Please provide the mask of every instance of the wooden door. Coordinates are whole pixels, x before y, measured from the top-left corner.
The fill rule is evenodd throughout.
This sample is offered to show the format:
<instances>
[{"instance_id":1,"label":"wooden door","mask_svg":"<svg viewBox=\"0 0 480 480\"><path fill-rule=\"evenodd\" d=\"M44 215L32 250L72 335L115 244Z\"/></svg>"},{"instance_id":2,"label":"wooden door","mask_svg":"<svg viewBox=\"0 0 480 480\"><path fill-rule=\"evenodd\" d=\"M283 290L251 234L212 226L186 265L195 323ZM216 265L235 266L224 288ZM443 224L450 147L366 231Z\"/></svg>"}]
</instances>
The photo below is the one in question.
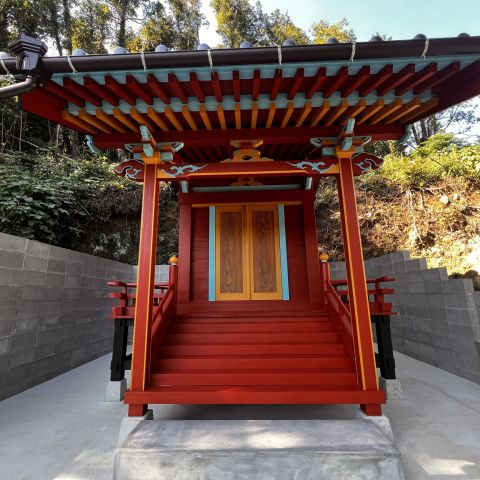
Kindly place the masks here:
<instances>
[{"instance_id":1,"label":"wooden door","mask_svg":"<svg viewBox=\"0 0 480 480\"><path fill-rule=\"evenodd\" d=\"M247 242L247 231L244 207L240 206L216 207L216 300L244 300L249 299L249 276Z\"/></svg>"},{"instance_id":2,"label":"wooden door","mask_svg":"<svg viewBox=\"0 0 480 480\"><path fill-rule=\"evenodd\" d=\"M249 238L250 296L251 300L273 300L282 298L278 225L278 210L276 205L264 205L260 206L247 206L247 218Z\"/></svg>"},{"instance_id":3,"label":"wooden door","mask_svg":"<svg viewBox=\"0 0 480 480\"><path fill-rule=\"evenodd\" d=\"M278 223L278 213L276 205L264 205L260 206L228 206L216 208L216 246L215 250L216 278L215 284L216 292L216 300L274 300L282 298Z\"/></svg>"}]
</instances>

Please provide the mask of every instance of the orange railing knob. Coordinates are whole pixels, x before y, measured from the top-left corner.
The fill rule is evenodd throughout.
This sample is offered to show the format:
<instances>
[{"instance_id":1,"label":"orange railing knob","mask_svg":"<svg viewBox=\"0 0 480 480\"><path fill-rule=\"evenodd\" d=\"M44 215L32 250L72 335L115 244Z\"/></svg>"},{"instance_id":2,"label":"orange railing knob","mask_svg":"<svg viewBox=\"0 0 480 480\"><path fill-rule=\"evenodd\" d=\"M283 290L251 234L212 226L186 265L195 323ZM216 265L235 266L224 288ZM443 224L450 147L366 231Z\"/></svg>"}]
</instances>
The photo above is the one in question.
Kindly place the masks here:
<instances>
[{"instance_id":1,"label":"orange railing knob","mask_svg":"<svg viewBox=\"0 0 480 480\"><path fill-rule=\"evenodd\" d=\"M178 257L175 255L174 255L169 258L168 263L170 265L177 265L179 261Z\"/></svg>"},{"instance_id":2,"label":"orange railing knob","mask_svg":"<svg viewBox=\"0 0 480 480\"><path fill-rule=\"evenodd\" d=\"M319 254L319 258L320 262L328 262L329 258L329 255L324 252L322 252Z\"/></svg>"}]
</instances>

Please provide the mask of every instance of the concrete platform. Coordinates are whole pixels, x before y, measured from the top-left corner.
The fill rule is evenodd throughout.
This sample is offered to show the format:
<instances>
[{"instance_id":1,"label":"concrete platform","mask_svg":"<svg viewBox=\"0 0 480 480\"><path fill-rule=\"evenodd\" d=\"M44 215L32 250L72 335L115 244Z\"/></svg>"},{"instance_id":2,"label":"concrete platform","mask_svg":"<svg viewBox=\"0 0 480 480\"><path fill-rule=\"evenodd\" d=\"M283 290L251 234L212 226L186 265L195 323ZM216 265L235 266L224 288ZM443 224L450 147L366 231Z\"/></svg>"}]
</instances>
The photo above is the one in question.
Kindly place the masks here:
<instances>
[{"instance_id":1,"label":"concrete platform","mask_svg":"<svg viewBox=\"0 0 480 480\"><path fill-rule=\"evenodd\" d=\"M207 421L195 420L143 420L127 437L116 453L114 480L181 480L344 480L374 480L379 479L404 480L400 453L394 446L392 440L370 420L211 420Z\"/></svg>"},{"instance_id":2,"label":"concrete platform","mask_svg":"<svg viewBox=\"0 0 480 480\"><path fill-rule=\"evenodd\" d=\"M0 480L111 480L120 425L127 412L126 406L120 402L104 402L105 385L109 378L110 356L104 356L0 403ZM403 399L390 399L384 411L391 423L397 447L401 451L406 480L480 480L480 385L474 383L396 352L397 373L403 388ZM320 420L356 419L357 408L339 405L302 406L288 405L273 406L261 405L246 406L224 405L158 405L153 407L154 418L158 420L226 420L245 419L274 420L279 419Z\"/></svg>"}]
</instances>

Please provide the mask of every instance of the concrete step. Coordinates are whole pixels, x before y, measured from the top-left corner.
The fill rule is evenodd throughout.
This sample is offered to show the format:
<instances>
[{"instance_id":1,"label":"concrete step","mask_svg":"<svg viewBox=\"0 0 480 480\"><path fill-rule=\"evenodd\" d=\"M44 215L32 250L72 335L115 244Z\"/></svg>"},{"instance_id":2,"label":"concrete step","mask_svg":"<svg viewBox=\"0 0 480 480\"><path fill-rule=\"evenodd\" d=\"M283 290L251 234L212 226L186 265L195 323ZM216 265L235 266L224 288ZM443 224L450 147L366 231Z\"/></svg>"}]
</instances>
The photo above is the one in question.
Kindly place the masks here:
<instances>
[{"instance_id":1,"label":"concrete step","mask_svg":"<svg viewBox=\"0 0 480 480\"><path fill-rule=\"evenodd\" d=\"M339 480L345 479L358 480L383 479L404 480L400 454L389 435L369 420L172 420L165 421L143 420L125 438L116 453L114 473L114 480L152 479L161 478L165 480L183 479L234 480L263 480L267 479L284 480L296 479Z\"/></svg>"}]
</instances>

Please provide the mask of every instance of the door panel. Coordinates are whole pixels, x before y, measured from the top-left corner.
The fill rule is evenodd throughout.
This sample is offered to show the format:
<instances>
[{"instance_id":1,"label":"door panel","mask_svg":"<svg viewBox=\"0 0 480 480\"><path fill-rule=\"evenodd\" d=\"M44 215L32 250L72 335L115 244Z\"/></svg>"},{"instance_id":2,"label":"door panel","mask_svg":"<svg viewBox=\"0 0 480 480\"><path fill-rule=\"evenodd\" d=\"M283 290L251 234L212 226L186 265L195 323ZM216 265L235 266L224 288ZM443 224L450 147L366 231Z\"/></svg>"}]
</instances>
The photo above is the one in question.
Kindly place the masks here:
<instances>
[{"instance_id":1,"label":"door panel","mask_svg":"<svg viewBox=\"0 0 480 480\"><path fill-rule=\"evenodd\" d=\"M228 206L216 208L216 246L215 250L216 280L216 300L274 300L282 298L279 242L278 221L278 211L276 205L263 205L261 206Z\"/></svg>"},{"instance_id":2,"label":"door panel","mask_svg":"<svg viewBox=\"0 0 480 480\"><path fill-rule=\"evenodd\" d=\"M278 214L276 206L255 206L247 207L247 214L249 225L250 255L249 255L251 275L250 282L251 293L250 298L257 300L280 299L281 293L278 228Z\"/></svg>"},{"instance_id":3,"label":"door panel","mask_svg":"<svg viewBox=\"0 0 480 480\"><path fill-rule=\"evenodd\" d=\"M242 207L218 207L216 219L217 225L216 266L216 298L219 300L235 300L248 298L248 271L245 267L247 263L245 232L245 221L244 212Z\"/></svg>"}]
</instances>

